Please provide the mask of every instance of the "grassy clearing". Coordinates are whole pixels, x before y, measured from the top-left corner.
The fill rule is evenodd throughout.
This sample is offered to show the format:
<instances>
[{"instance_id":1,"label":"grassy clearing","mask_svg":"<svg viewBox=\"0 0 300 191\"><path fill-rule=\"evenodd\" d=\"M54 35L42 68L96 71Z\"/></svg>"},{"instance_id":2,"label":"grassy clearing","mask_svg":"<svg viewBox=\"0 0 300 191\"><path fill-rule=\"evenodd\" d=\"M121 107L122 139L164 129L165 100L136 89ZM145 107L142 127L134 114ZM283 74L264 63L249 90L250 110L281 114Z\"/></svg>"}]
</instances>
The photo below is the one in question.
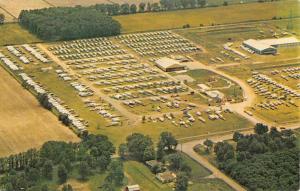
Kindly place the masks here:
<instances>
[{"instance_id":1,"label":"grassy clearing","mask_svg":"<svg viewBox=\"0 0 300 191\"><path fill-rule=\"evenodd\" d=\"M194 89L198 89L197 85L199 84L203 84L203 83L207 85L213 89L216 89L222 92L227 96L230 97L235 100L241 100L243 95L242 91L238 85L214 73L207 70L200 69L196 69L194 70L190 70L185 73L180 73L180 75L187 75L193 78L196 81L191 82L187 82L187 85L193 88ZM172 74L175 75L177 74Z\"/></svg>"},{"instance_id":2,"label":"grassy clearing","mask_svg":"<svg viewBox=\"0 0 300 191\"><path fill-rule=\"evenodd\" d=\"M36 37L28 32L27 30L23 29L22 29L20 25L16 23L10 23L12 24L8 24L0 25L0 46L8 45L13 44L23 44L27 43L40 42L41 40Z\"/></svg>"},{"instance_id":3,"label":"grassy clearing","mask_svg":"<svg viewBox=\"0 0 300 191\"><path fill-rule=\"evenodd\" d=\"M210 8L200 9L184 10L168 12L150 13L131 15L118 16L113 17L121 23L124 32L133 32L155 30L169 29L174 28L181 28L184 24L189 24L193 27L197 27L201 24L206 25L217 24L221 24L242 22L258 20L265 20L270 19L274 16L283 17L288 17L290 10L293 10L294 16L299 16L299 2L293 0L291 1L284 1L264 3L260 3L242 4L223 7Z\"/></svg>"},{"instance_id":4,"label":"grassy clearing","mask_svg":"<svg viewBox=\"0 0 300 191\"><path fill-rule=\"evenodd\" d=\"M129 185L130 184L139 184L142 190L148 191L155 190L165 191L169 191L173 190L169 186L165 184L161 184L155 177L155 176L144 164L133 161L129 161L124 164L125 171L128 178Z\"/></svg>"}]
</instances>

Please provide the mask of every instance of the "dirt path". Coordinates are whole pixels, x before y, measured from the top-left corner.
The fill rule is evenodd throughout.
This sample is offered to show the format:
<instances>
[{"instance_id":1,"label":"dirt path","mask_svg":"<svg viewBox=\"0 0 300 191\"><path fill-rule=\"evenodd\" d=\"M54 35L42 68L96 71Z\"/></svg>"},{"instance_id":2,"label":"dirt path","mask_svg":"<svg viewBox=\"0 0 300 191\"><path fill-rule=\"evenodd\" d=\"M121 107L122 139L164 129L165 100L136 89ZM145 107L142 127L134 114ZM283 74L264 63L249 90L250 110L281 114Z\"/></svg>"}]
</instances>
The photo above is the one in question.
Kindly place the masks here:
<instances>
[{"instance_id":1,"label":"dirt path","mask_svg":"<svg viewBox=\"0 0 300 191\"><path fill-rule=\"evenodd\" d=\"M186 143L181 145L178 150L180 150L192 158L200 164L212 172L212 175L217 178L221 179L236 191L246 191L246 189L244 188L235 181L223 173L217 168L211 164L208 160L197 153L193 150L194 146L199 145L197 144L203 143L204 140L194 141Z\"/></svg>"}]
</instances>

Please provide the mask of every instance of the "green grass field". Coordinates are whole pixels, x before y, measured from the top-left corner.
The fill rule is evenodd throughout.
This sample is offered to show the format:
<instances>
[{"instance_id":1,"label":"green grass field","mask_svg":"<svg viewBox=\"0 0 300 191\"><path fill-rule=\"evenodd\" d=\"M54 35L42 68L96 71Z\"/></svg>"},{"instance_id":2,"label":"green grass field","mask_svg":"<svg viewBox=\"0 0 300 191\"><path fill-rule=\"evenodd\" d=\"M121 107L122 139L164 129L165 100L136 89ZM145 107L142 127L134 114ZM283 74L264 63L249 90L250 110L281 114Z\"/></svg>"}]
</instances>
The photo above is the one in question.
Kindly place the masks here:
<instances>
[{"instance_id":1,"label":"green grass field","mask_svg":"<svg viewBox=\"0 0 300 191\"><path fill-rule=\"evenodd\" d=\"M12 24L8 24L0 25L0 46L15 44L21 44L37 42L41 42L41 40L36 37L28 32L28 31L22 28L21 27L19 24L15 23L10 23Z\"/></svg>"},{"instance_id":2,"label":"green grass field","mask_svg":"<svg viewBox=\"0 0 300 191\"><path fill-rule=\"evenodd\" d=\"M225 94L227 96L232 98L233 99L238 101L242 99L242 91L238 85L222 77L221 76L207 70L201 69L196 69L194 70L190 70L185 73L180 73L179 75L187 75L194 79L196 81L191 82L187 82L187 85L193 88L194 89L198 89L197 85L200 84L205 84L212 88L213 89L217 89L221 92ZM176 72L171 75L178 75Z\"/></svg>"},{"instance_id":3,"label":"green grass field","mask_svg":"<svg viewBox=\"0 0 300 191\"><path fill-rule=\"evenodd\" d=\"M117 17L113 17L120 22L122 26L122 31L126 33L131 32L135 32L157 30L176 28L182 28L183 25L188 24L193 27L197 27L201 24L205 25L218 24L234 23L251 21L262 20L268 20L275 16L280 17L288 17L290 12L293 11L293 16L300 16L299 6L299 2L294 0L289 1L281 1L277 2L261 3L241 4L229 6L224 6L212 8L185 10L166 12L150 13L131 15L115 16Z\"/></svg>"},{"instance_id":4,"label":"green grass field","mask_svg":"<svg viewBox=\"0 0 300 191\"><path fill-rule=\"evenodd\" d=\"M149 191L155 190L166 191L170 191L172 190L171 187L165 184L162 184L156 179L154 174L143 164L138 162L133 161L130 161L126 162L124 167L125 167L126 174L128 178L128 181L130 185L137 184L139 184L142 190Z\"/></svg>"}]
</instances>

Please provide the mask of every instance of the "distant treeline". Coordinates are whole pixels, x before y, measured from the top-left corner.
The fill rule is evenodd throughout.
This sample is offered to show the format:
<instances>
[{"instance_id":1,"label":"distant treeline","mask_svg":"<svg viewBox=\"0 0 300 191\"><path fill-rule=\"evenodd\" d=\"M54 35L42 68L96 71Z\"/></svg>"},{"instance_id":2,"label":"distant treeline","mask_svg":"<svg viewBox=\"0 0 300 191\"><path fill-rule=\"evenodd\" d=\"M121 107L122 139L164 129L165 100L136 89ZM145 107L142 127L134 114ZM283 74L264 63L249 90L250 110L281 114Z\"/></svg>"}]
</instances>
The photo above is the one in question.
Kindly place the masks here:
<instances>
[{"instance_id":1,"label":"distant treeline","mask_svg":"<svg viewBox=\"0 0 300 191\"><path fill-rule=\"evenodd\" d=\"M167 11L185 9L203 8L204 7L211 6L215 7L219 5L210 5L209 5L207 0L160 0L159 2L151 3L150 2L146 4L147 3L142 2L137 5L135 4L130 4L126 3L122 4L97 4L90 7L95 9L104 13L111 16L120 15L133 14L137 13L152 12ZM229 4L230 0L224 0L222 4L220 4L220 6L226 6ZM257 0L257 2L278 1L276 0ZM244 2L252 2L256 0L254 0L247 0Z\"/></svg>"},{"instance_id":2,"label":"distant treeline","mask_svg":"<svg viewBox=\"0 0 300 191\"><path fill-rule=\"evenodd\" d=\"M94 7L97 10L109 15L120 15L140 13L147 12L152 12L165 11L183 9L193 8L204 7L206 4L206 0L161 0L160 3L156 2L157 3L147 3L147 4L142 2L138 5L125 3L126 4L97 4L90 7Z\"/></svg>"},{"instance_id":3,"label":"distant treeline","mask_svg":"<svg viewBox=\"0 0 300 191\"><path fill-rule=\"evenodd\" d=\"M94 8L88 7L76 7L60 8L48 8L36 10L24 10L20 13L19 20L21 25L26 28L32 33L37 35L40 38L44 40L69 40L81 38L103 37L116 35L120 34L121 26L118 22L111 17L98 11Z\"/></svg>"}]
</instances>

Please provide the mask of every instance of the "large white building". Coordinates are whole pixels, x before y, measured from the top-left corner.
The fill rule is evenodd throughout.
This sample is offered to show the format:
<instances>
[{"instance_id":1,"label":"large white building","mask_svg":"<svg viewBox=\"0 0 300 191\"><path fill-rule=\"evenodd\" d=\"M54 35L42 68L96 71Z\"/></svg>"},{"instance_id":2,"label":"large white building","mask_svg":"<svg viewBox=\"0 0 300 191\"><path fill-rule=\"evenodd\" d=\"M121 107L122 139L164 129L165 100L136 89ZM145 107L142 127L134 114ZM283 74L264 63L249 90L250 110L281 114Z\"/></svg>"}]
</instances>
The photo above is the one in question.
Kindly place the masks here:
<instances>
[{"instance_id":1,"label":"large white building","mask_svg":"<svg viewBox=\"0 0 300 191\"><path fill-rule=\"evenodd\" d=\"M161 58L155 61L157 67L158 67L162 70L166 72L170 72L175 71L185 70L187 68L183 65L181 65L179 61L165 57L164 57L162 58Z\"/></svg>"},{"instance_id":2,"label":"large white building","mask_svg":"<svg viewBox=\"0 0 300 191\"><path fill-rule=\"evenodd\" d=\"M287 47L298 46L300 45L300 41L297 38L293 37L285 37L287 38L269 39L260 40L250 39L243 42L243 46L250 49L256 53L259 54L275 54L277 53L277 49L275 48L282 47Z\"/></svg>"}]
</instances>

